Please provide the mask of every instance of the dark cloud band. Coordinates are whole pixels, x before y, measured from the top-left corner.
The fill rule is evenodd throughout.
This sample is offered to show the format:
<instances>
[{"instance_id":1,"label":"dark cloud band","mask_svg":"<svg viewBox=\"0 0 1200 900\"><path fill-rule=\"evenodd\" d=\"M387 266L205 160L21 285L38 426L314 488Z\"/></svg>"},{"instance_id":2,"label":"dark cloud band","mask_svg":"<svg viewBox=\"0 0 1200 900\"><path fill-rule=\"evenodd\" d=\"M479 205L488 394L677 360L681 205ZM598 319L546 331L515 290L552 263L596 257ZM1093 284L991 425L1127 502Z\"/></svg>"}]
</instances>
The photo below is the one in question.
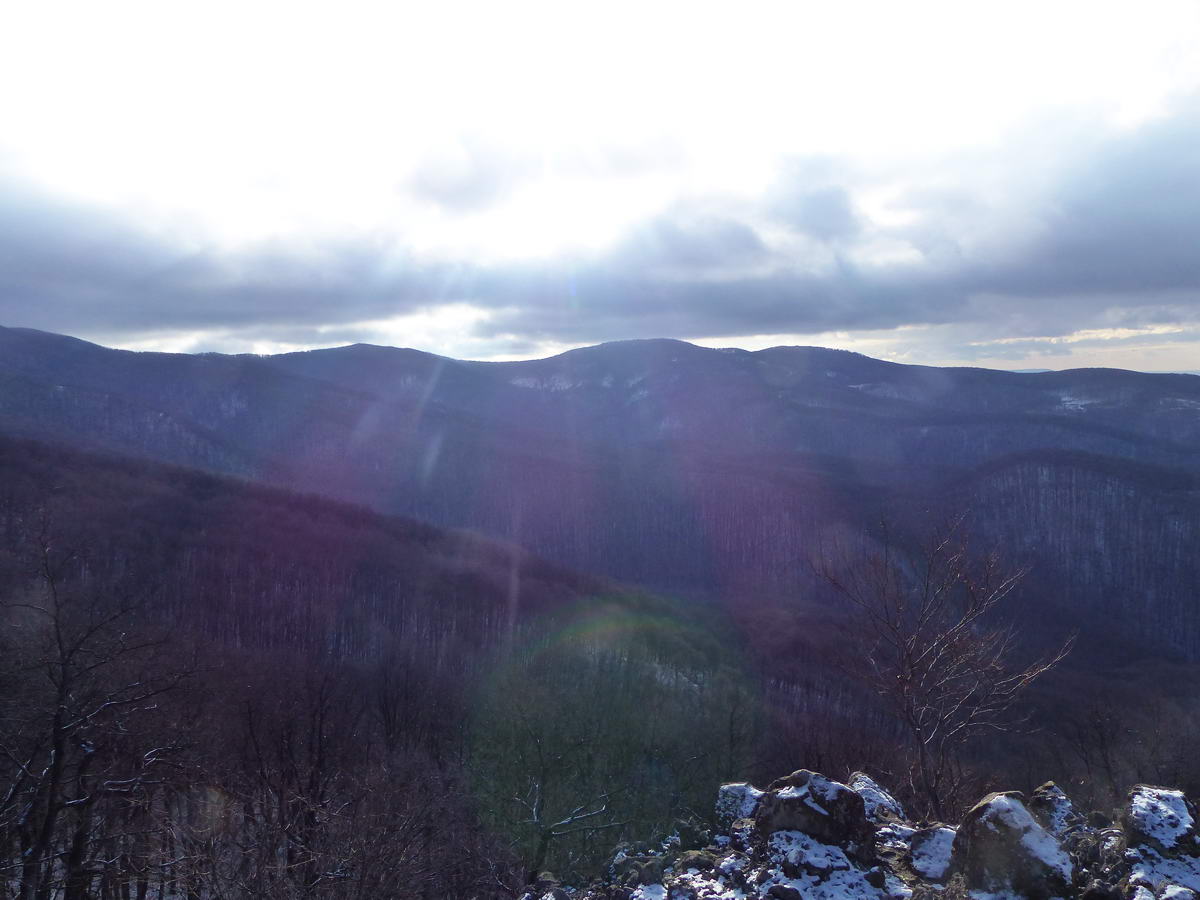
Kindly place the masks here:
<instances>
[{"instance_id":1,"label":"dark cloud band","mask_svg":"<svg viewBox=\"0 0 1200 900\"><path fill-rule=\"evenodd\" d=\"M1172 115L1076 150L1060 147L1059 176L1030 197L1005 236L981 248L962 237L987 225L988 207L971 201L969 168L959 193L911 192L906 201L915 221L900 228L875 225L856 205L853 178L831 184L831 170L792 165L762 202L715 214L701 203L683 204L634 228L604 254L560 260L483 265L468 260L425 262L388 235L314 244L264 244L234 252L177 243L126 218L55 198L13 181L0 185L0 315L4 323L72 333L139 334L176 329L238 331L301 337L314 331L352 336L354 323L391 318L449 303L469 303L492 313L474 326L477 338L504 340L509 346L540 340L583 342L648 335L689 337L888 329L903 325L971 322L1006 337L1018 326L1030 334L1056 334L1119 323L1124 327L1200 319L1200 105L1190 101ZM416 187L448 212L464 214L497 198L519 163L474 146L456 171L416 173ZM871 247L884 242L912 250L902 261L872 261ZM1025 159L1011 159L1014 180Z\"/></svg>"}]
</instances>

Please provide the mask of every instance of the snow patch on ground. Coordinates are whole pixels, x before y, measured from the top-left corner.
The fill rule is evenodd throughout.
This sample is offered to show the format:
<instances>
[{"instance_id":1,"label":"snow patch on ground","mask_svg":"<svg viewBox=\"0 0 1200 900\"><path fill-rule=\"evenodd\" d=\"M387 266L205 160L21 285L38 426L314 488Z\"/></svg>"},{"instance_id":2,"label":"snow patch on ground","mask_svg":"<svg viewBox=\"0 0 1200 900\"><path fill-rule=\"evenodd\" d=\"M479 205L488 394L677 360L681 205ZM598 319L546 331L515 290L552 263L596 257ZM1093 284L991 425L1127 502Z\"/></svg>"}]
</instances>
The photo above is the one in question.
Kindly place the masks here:
<instances>
[{"instance_id":1,"label":"snow patch on ground","mask_svg":"<svg viewBox=\"0 0 1200 900\"><path fill-rule=\"evenodd\" d=\"M1160 408L1171 411L1176 410L1200 410L1200 400L1196 400L1185 398L1163 398L1159 400Z\"/></svg>"},{"instance_id":2,"label":"snow patch on ground","mask_svg":"<svg viewBox=\"0 0 1200 900\"><path fill-rule=\"evenodd\" d=\"M838 847L823 844L798 831L780 831L772 834L768 842L768 855L776 866L759 889L764 897L775 884L796 888L805 900L880 900L888 895L867 881L866 872L852 864L844 852ZM788 870L800 872L796 877L786 877L782 868L786 863Z\"/></svg>"},{"instance_id":3,"label":"snow patch on ground","mask_svg":"<svg viewBox=\"0 0 1200 900\"><path fill-rule=\"evenodd\" d=\"M876 840L879 845L894 849L905 850L909 848L912 838L917 828L899 823L888 823L878 828L876 832Z\"/></svg>"},{"instance_id":4,"label":"snow patch on ground","mask_svg":"<svg viewBox=\"0 0 1200 900\"><path fill-rule=\"evenodd\" d=\"M906 392L903 392L894 385L882 383L863 383L847 385L847 387L857 390L865 394L890 399L906 399Z\"/></svg>"},{"instance_id":5,"label":"snow patch on ground","mask_svg":"<svg viewBox=\"0 0 1200 900\"><path fill-rule=\"evenodd\" d=\"M727 876L732 875L733 873L742 871L750 864L747 857L735 855L730 855L721 860L717 864L717 869L723 874Z\"/></svg>"},{"instance_id":6,"label":"snow patch on ground","mask_svg":"<svg viewBox=\"0 0 1200 900\"><path fill-rule=\"evenodd\" d=\"M1138 858L1130 868L1130 883L1148 886L1156 893L1165 885L1181 886L1194 891L1200 891L1200 859L1187 856L1173 859L1164 858L1154 850L1147 848L1142 848L1137 852Z\"/></svg>"},{"instance_id":7,"label":"snow patch on ground","mask_svg":"<svg viewBox=\"0 0 1200 900\"><path fill-rule=\"evenodd\" d=\"M538 390L546 390L552 392L559 392L583 387L585 383L572 381L561 374L556 374L544 379L525 376L510 379L509 383L514 386Z\"/></svg>"},{"instance_id":8,"label":"snow patch on ground","mask_svg":"<svg viewBox=\"0 0 1200 900\"><path fill-rule=\"evenodd\" d=\"M678 876L673 880L669 896L676 896L685 897L690 895L699 900L743 900L746 895L740 890L726 884L719 878L699 873L695 870L689 870L689 872Z\"/></svg>"},{"instance_id":9,"label":"snow patch on ground","mask_svg":"<svg viewBox=\"0 0 1200 900\"><path fill-rule=\"evenodd\" d=\"M1100 402L1093 398L1087 398L1072 394L1068 391L1060 391L1058 395L1059 397L1059 404L1062 408L1072 410L1084 410L1089 406Z\"/></svg>"},{"instance_id":10,"label":"snow patch on ground","mask_svg":"<svg viewBox=\"0 0 1200 900\"><path fill-rule=\"evenodd\" d=\"M632 895L631 900L666 900L667 896L666 888L661 884L654 884L652 885L644 885L637 888Z\"/></svg>"}]
</instances>

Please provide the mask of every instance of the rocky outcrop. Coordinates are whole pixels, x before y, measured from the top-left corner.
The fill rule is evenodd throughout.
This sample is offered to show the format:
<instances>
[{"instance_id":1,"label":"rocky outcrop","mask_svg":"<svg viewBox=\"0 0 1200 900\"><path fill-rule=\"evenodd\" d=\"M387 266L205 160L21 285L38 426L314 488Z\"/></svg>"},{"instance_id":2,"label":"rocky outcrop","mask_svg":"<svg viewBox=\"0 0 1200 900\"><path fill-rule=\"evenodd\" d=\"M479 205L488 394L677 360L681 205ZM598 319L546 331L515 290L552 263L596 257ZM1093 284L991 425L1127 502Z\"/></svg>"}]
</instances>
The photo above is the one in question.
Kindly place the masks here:
<instances>
[{"instance_id":1,"label":"rocky outcrop","mask_svg":"<svg viewBox=\"0 0 1200 900\"><path fill-rule=\"evenodd\" d=\"M869 776L856 772L846 785L809 770L799 770L761 790L744 782L720 787L716 808L717 835L702 849L673 837L661 844L619 848L603 880L585 888L564 888L546 874L522 900L742 900L1120 900L1200 900L1200 838L1195 805L1179 791L1146 785L1134 786L1117 825L1104 816L1079 814L1063 790L1049 781L1027 797L1018 792L991 793L972 808L958 825L906 821L901 804Z\"/></svg>"}]
</instances>

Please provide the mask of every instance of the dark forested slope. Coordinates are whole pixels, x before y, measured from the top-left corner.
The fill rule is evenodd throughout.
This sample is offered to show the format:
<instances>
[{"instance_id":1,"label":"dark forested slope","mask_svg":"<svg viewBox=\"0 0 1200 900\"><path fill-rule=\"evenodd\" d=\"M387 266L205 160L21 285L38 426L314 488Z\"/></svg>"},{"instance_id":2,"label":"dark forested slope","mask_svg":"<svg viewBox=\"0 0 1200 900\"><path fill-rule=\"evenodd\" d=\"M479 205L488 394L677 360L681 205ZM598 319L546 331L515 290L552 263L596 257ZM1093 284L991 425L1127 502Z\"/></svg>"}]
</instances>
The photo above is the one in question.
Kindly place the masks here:
<instances>
[{"instance_id":1,"label":"dark forested slope","mask_svg":"<svg viewBox=\"0 0 1200 900\"><path fill-rule=\"evenodd\" d=\"M276 647L352 659L372 658L402 643L422 644L432 655L476 654L508 637L531 618L568 609L588 599L622 594L616 584L548 564L514 545L373 512L315 495L303 495L171 466L71 450L30 441L0 438L0 541L6 590L16 590L36 571L41 546L50 545L71 580L82 578L93 592L138 600L149 618L232 648L261 649Z\"/></svg>"}]
</instances>

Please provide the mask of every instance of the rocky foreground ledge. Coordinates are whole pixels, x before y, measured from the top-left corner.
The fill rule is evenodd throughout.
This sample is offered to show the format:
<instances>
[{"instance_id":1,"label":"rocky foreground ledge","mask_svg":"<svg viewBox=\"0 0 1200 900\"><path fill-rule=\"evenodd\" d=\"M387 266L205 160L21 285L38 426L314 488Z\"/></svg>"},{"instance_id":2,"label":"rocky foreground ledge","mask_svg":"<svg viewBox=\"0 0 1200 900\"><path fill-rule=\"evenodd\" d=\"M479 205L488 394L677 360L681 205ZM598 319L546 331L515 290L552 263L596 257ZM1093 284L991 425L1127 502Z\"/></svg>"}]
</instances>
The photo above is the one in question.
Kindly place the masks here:
<instances>
[{"instance_id":1,"label":"rocky foreground ledge","mask_svg":"<svg viewBox=\"0 0 1200 900\"><path fill-rule=\"evenodd\" d=\"M619 846L604 881L582 889L563 888L547 873L522 900L857 900L932 900L936 897L982 900L1077 898L1081 900L1200 900L1200 845L1194 804L1180 791L1145 785L1134 786L1116 822L1098 813L1079 815L1064 792L1049 782L1027 797L1019 792L993 793L980 800L958 826L908 821L900 803L870 777L858 772L845 784L802 769L760 790L748 784L727 784L720 788L717 804L717 835L683 829L659 847Z\"/></svg>"}]
</instances>

